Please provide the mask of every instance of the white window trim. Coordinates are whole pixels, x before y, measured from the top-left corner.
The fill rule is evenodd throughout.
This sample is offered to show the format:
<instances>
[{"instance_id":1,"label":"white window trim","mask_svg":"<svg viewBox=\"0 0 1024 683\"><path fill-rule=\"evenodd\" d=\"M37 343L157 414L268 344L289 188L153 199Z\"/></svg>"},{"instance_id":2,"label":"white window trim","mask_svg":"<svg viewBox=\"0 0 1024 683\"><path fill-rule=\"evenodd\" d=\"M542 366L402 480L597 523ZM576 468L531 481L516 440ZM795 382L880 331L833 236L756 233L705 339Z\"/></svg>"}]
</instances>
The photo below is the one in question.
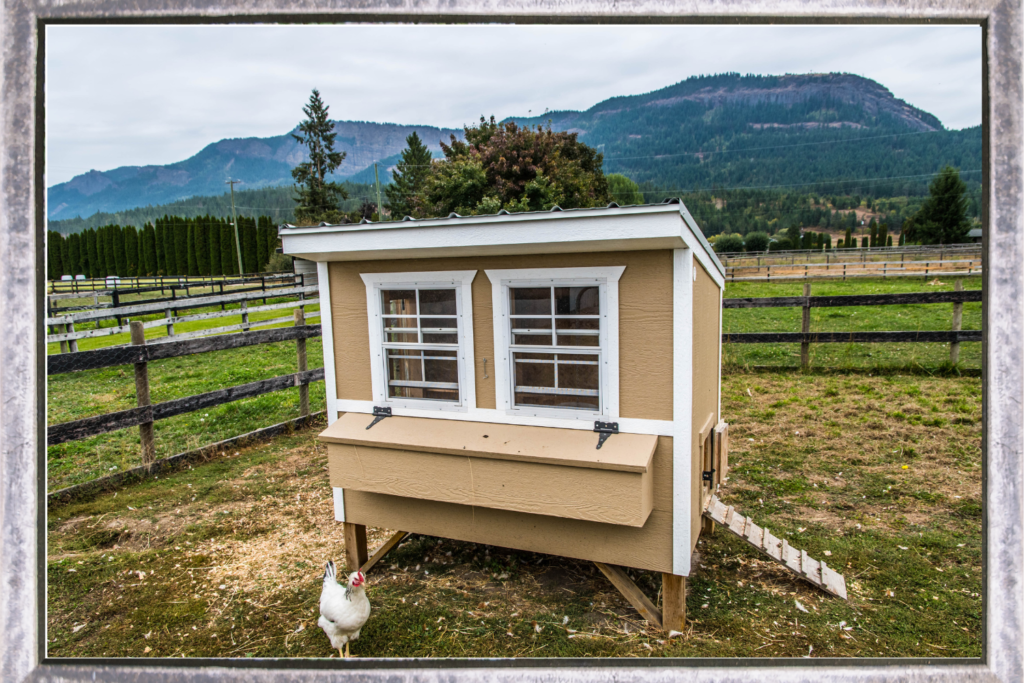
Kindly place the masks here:
<instances>
[{"instance_id":1,"label":"white window trim","mask_svg":"<svg viewBox=\"0 0 1024 683\"><path fill-rule=\"evenodd\" d=\"M361 277L366 287L371 367L371 383L374 405L405 409L413 409L433 411L457 411L462 412L475 409L476 403L474 370L475 366L474 351L471 286L478 270L461 271L412 272L394 273L362 273ZM387 397L386 372L382 333L381 289L418 286L435 287L445 285L455 286L458 315L458 345L460 400L458 404L432 400L404 399L391 399Z\"/></svg>"},{"instance_id":2,"label":"white window trim","mask_svg":"<svg viewBox=\"0 0 1024 683\"><path fill-rule=\"evenodd\" d=\"M619 414L619 313L618 282L626 266L608 266L604 267L521 269L484 270L492 285L492 298L495 348L494 372L497 410L511 416L538 417L592 421L599 419L616 420ZM600 337L602 350L601 387L601 412L573 409L513 407L511 355L509 351L509 316L508 289L509 285L522 286L577 286L589 284L601 285L602 328Z\"/></svg>"}]
</instances>

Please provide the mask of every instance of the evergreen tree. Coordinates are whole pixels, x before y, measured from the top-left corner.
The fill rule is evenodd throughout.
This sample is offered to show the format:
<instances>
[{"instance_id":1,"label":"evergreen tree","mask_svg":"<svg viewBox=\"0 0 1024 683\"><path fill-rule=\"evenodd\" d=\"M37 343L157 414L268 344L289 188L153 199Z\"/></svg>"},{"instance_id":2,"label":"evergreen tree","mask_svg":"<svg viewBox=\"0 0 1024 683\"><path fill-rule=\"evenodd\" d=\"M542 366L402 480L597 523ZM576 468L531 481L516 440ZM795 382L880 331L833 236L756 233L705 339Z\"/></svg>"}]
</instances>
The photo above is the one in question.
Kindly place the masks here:
<instances>
[{"instance_id":1,"label":"evergreen tree","mask_svg":"<svg viewBox=\"0 0 1024 683\"><path fill-rule=\"evenodd\" d=\"M891 246L891 241L888 235L888 223L882 223L878 228L878 235L877 242L878 246Z\"/></svg>"},{"instance_id":2,"label":"evergreen tree","mask_svg":"<svg viewBox=\"0 0 1024 683\"><path fill-rule=\"evenodd\" d=\"M47 236L47 278L50 280L59 280L63 272L63 266L61 256L60 242L62 238L59 232L53 231L48 231Z\"/></svg>"},{"instance_id":3,"label":"evergreen tree","mask_svg":"<svg viewBox=\"0 0 1024 683\"><path fill-rule=\"evenodd\" d=\"M83 273L80 244L80 234L71 234L66 239L68 243L68 251L70 259L70 274L74 276Z\"/></svg>"},{"instance_id":4,"label":"evergreen tree","mask_svg":"<svg viewBox=\"0 0 1024 683\"><path fill-rule=\"evenodd\" d=\"M850 227L847 227L845 233L844 245L848 248L852 248L853 244L851 240L852 236L852 231Z\"/></svg>"},{"instance_id":5,"label":"evergreen tree","mask_svg":"<svg viewBox=\"0 0 1024 683\"><path fill-rule=\"evenodd\" d=\"M61 275L73 275L70 261L69 242L64 236L58 233L58 240L60 255Z\"/></svg>"},{"instance_id":6,"label":"evergreen tree","mask_svg":"<svg viewBox=\"0 0 1024 683\"><path fill-rule=\"evenodd\" d=\"M156 275L166 275L166 268L164 238L164 220L160 218L156 218L154 228L154 252L156 259Z\"/></svg>"},{"instance_id":7,"label":"evergreen tree","mask_svg":"<svg viewBox=\"0 0 1024 683\"><path fill-rule=\"evenodd\" d=\"M134 277L139 274L138 263L138 257L139 249L137 232L135 226L125 226L123 233L123 237L125 257L125 268L124 275Z\"/></svg>"},{"instance_id":8,"label":"evergreen tree","mask_svg":"<svg viewBox=\"0 0 1024 683\"><path fill-rule=\"evenodd\" d=\"M832 238L831 234L825 233L824 236L825 241L824 246L825 249L830 250L832 249Z\"/></svg>"},{"instance_id":9,"label":"evergreen tree","mask_svg":"<svg viewBox=\"0 0 1024 683\"><path fill-rule=\"evenodd\" d=\"M86 252L88 260L88 270L86 274L90 278L96 278L100 277L100 272L99 257L97 247L97 231L93 228L89 228L85 233Z\"/></svg>"},{"instance_id":10,"label":"evergreen tree","mask_svg":"<svg viewBox=\"0 0 1024 683\"><path fill-rule=\"evenodd\" d=\"M207 232L209 254L210 274L216 276L223 275L221 260L222 249L220 243L222 228L220 219L213 219L208 217L208 234Z\"/></svg>"},{"instance_id":11,"label":"evergreen tree","mask_svg":"<svg viewBox=\"0 0 1024 683\"><path fill-rule=\"evenodd\" d=\"M313 89L309 102L302 110L308 118L298 125L299 135L292 134L299 143L307 148L308 160L297 165L292 171L292 176L297 184L295 188L298 193L294 213L297 221L304 224L314 225L324 221L331 223L341 222L343 215L340 209L340 202L348 196L341 184L326 180L327 176L333 174L341 165L346 156L345 152L334 151L335 134L333 124L328 117L329 108L320 97L318 90Z\"/></svg>"},{"instance_id":12,"label":"evergreen tree","mask_svg":"<svg viewBox=\"0 0 1024 683\"><path fill-rule=\"evenodd\" d=\"M906 242L906 236L905 232L901 232L899 238L899 246L904 246Z\"/></svg>"},{"instance_id":13,"label":"evergreen tree","mask_svg":"<svg viewBox=\"0 0 1024 683\"><path fill-rule=\"evenodd\" d=\"M967 241L971 223L967 216L969 200L966 193L966 185L961 179L957 170L947 164L929 186L929 196L922 204L920 209L907 222L911 224L907 230L909 239L921 244L955 244Z\"/></svg>"},{"instance_id":14,"label":"evergreen tree","mask_svg":"<svg viewBox=\"0 0 1024 683\"><path fill-rule=\"evenodd\" d=\"M886 238L886 246L889 247L893 246L892 240L892 236L889 234Z\"/></svg>"},{"instance_id":15,"label":"evergreen tree","mask_svg":"<svg viewBox=\"0 0 1024 683\"><path fill-rule=\"evenodd\" d=\"M242 250L243 264L246 273L255 273L259 271L257 260L257 224L255 219L250 217L239 218L241 231L240 236L242 244Z\"/></svg>"},{"instance_id":16,"label":"evergreen tree","mask_svg":"<svg viewBox=\"0 0 1024 683\"><path fill-rule=\"evenodd\" d=\"M187 225L184 219L177 217L172 217L172 224L174 233L172 239L174 245L175 263L175 269L172 275L187 275L189 266L188 235Z\"/></svg>"},{"instance_id":17,"label":"evergreen tree","mask_svg":"<svg viewBox=\"0 0 1024 683\"><path fill-rule=\"evenodd\" d=\"M233 227L230 221L226 220L222 223L221 230L221 264L224 275L231 275L238 274L238 269L236 253L235 238Z\"/></svg>"},{"instance_id":18,"label":"evergreen tree","mask_svg":"<svg viewBox=\"0 0 1024 683\"><path fill-rule=\"evenodd\" d=\"M126 254L123 229L118 224L111 228L115 275L124 276L127 274Z\"/></svg>"},{"instance_id":19,"label":"evergreen tree","mask_svg":"<svg viewBox=\"0 0 1024 683\"><path fill-rule=\"evenodd\" d=\"M157 265L156 238L156 232L154 226L150 223L146 223L143 229L143 248L145 268L146 274L151 276L156 275L159 269Z\"/></svg>"},{"instance_id":20,"label":"evergreen tree","mask_svg":"<svg viewBox=\"0 0 1024 683\"><path fill-rule=\"evenodd\" d=\"M206 276L210 275L209 228L209 224L208 219L201 218L197 218L195 230L195 250L198 273L200 275Z\"/></svg>"},{"instance_id":21,"label":"evergreen tree","mask_svg":"<svg viewBox=\"0 0 1024 683\"><path fill-rule=\"evenodd\" d=\"M198 266L196 248L195 221L187 220L185 226L187 245L186 243L187 255L187 275L198 275Z\"/></svg>"},{"instance_id":22,"label":"evergreen tree","mask_svg":"<svg viewBox=\"0 0 1024 683\"><path fill-rule=\"evenodd\" d=\"M870 238L869 243L871 247L878 246L877 231L877 224L874 218L872 218L869 223L869 234Z\"/></svg>"},{"instance_id":23,"label":"evergreen tree","mask_svg":"<svg viewBox=\"0 0 1024 683\"><path fill-rule=\"evenodd\" d=\"M392 219L399 220L408 215L417 218L423 217L420 210L413 202L413 198L422 193L426 179L430 175L432 156L429 150L422 142L415 131L406 138L407 148L403 150L401 160L392 174L392 182L384 189Z\"/></svg>"}]
</instances>

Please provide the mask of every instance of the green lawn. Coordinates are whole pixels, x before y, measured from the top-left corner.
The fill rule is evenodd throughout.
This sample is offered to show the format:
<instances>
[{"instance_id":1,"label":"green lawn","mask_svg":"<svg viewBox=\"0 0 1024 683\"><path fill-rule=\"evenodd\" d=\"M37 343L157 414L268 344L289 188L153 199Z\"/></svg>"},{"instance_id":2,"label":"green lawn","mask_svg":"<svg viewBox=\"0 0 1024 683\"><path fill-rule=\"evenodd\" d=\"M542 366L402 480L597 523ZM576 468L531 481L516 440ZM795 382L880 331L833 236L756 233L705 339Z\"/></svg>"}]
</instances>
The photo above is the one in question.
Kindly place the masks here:
<instances>
[{"instance_id":1,"label":"green lawn","mask_svg":"<svg viewBox=\"0 0 1024 683\"><path fill-rule=\"evenodd\" d=\"M978 378L733 372L722 379L723 417L730 422L732 470L721 497L761 525L844 573L851 598L847 603L818 591L722 530L701 539L688 590L686 632L671 638L647 627L593 566L583 562L417 536L371 572L368 593L375 611L351 651L362 657L593 657L597 656L772 657L980 657L982 633L981 383ZM203 465L48 511L48 656L215 657L328 657L336 655L316 623L323 564L344 558L341 525L335 522L323 448L314 439L322 424ZM658 575L634 571L633 576L650 597L657 598ZM371 550L390 532L370 529Z\"/></svg>"}]
</instances>

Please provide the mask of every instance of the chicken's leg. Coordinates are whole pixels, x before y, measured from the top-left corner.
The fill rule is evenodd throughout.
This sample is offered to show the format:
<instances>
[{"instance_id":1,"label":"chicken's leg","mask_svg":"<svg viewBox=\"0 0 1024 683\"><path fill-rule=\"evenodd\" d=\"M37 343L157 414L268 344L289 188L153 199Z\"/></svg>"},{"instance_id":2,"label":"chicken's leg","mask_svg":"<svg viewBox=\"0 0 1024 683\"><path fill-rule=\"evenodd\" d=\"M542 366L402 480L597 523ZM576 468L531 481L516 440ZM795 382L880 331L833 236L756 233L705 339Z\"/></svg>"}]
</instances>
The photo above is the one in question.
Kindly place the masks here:
<instances>
[{"instance_id":1,"label":"chicken's leg","mask_svg":"<svg viewBox=\"0 0 1024 683\"><path fill-rule=\"evenodd\" d=\"M345 647L345 657L349 657L350 656L349 651L349 644L350 643L346 642Z\"/></svg>"},{"instance_id":2,"label":"chicken's leg","mask_svg":"<svg viewBox=\"0 0 1024 683\"><path fill-rule=\"evenodd\" d=\"M338 648L339 653L340 657L345 658L346 656L345 652L342 648Z\"/></svg>"}]
</instances>

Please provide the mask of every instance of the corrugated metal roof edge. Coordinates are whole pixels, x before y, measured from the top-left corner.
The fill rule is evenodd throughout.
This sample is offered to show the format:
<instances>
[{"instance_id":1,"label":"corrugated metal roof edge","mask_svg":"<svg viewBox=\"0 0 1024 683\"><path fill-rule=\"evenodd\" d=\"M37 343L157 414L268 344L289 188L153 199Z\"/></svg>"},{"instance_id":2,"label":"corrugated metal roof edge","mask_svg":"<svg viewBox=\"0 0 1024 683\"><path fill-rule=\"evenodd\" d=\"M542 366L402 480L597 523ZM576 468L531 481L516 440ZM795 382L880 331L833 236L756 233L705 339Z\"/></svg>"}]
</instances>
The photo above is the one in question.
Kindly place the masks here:
<instances>
[{"instance_id":1,"label":"corrugated metal roof edge","mask_svg":"<svg viewBox=\"0 0 1024 683\"><path fill-rule=\"evenodd\" d=\"M658 203L621 206L613 202L604 207L595 207L568 209L563 209L556 205L549 210L511 213L503 209L496 214L488 214L463 216L453 212L445 217L438 217L419 219L408 216L398 221L374 222L364 219L358 223L330 224L324 223L314 226L299 226L288 224L278 225L279 234L291 232L295 230L314 231L318 229L337 228L348 230L357 229L364 225L363 229L391 229L405 227L412 227L410 223L418 225L463 219L476 221L509 216L521 216L560 213L606 212L611 209L639 209L677 205L684 222L711 257L721 274L725 276L725 269L701 230L680 198L669 198Z\"/></svg>"}]
</instances>

